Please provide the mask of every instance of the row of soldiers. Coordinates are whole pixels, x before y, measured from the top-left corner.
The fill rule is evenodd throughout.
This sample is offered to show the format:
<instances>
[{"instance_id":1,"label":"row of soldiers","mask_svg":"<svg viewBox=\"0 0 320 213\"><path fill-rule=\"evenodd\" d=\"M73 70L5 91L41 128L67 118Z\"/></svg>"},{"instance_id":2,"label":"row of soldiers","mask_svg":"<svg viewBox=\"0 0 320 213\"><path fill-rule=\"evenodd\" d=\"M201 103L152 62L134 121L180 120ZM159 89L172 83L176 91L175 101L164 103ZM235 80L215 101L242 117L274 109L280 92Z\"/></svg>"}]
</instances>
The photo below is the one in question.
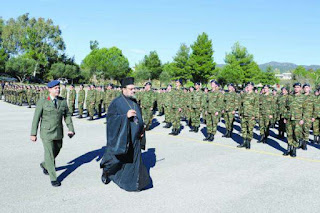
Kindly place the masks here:
<instances>
[{"instance_id":1,"label":"row of soldiers","mask_svg":"<svg viewBox=\"0 0 320 213\"><path fill-rule=\"evenodd\" d=\"M199 132L201 118L207 129L207 136L202 140L207 141L213 141L221 118L225 120L226 131L223 137L232 138L234 123L236 116L241 120L241 130L243 143L237 147L241 147L250 148L253 137L253 129L257 123L260 129L260 139L257 143L267 143L271 128L278 122L279 138L284 138L287 131L288 147L285 155L290 155L295 157L297 148L307 149L307 143L309 140L309 130L313 128L314 139L310 142L320 144L320 114L319 89L312 93L309 83L302 86L299 82L293 85L293 89L290 93L289 88L282 87L280 93L266 85L259 91L255 88L253 83L250 81L242 91L236 91L235 85L229 83L227 91L223 90L217 81L213 80L210 82L211 86L211 91L207 88L201 89L201 83L195 83L195 87L186 88L182 88L182 80L175 80L175 89L169 84L167 88L157 89L152 89L152 84L148 81L143 88L137 89L136 94L136 98L141 108L146 130L150 130L154 113L157 109L160 116L165 115L165 128L172 128L170 135L178 135L180 132L181 120L185 120L190 127L190 132ZM113 99L121 94L121 90L110 84L105 88L102 86L89 85L87 91L84 90L84 85L80 85L80 89L77 95L73 85L70 86L68 95L66 84L62 86L60 95L68 100L69 111L73 114L75 110L75 102L78 101L78 110L79 118L83 118L84 105L86 106L88 119L92 121L95 114L100 117L103 110L107 113L108 107ZM36 89L31 86L20 86L12 85L5 88L3 92L6 100L12 103L20 103L20 94L27 94L25 99L29 104L29 99L36 103L36 100L42 97L46 97L46 89L41 87ZM28 88L37 92L33 92L31 98L28 98ZM23 93L17 92L25 88L26 92Z\"/></svg>"}]
</instances>

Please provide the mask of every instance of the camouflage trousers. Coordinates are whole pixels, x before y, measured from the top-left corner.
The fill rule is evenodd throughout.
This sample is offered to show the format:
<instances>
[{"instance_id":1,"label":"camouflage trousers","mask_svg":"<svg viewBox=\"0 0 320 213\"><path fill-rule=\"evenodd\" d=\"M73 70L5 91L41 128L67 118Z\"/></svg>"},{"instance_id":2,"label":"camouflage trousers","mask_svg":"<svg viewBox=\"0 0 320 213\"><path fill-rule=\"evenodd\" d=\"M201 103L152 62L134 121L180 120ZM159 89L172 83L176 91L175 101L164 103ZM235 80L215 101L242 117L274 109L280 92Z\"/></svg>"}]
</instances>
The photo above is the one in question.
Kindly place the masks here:
<instances>
[{"instance_id":1,"label":"camouflage trousers","mask_svg":"<svg viewBox=\"0 0 320 213\"><path fill-rule=\"evenodd\" d=\"M259 120L260 136L265 135L266 137L269 136L269 131L271 123L272 123L272 119L269 118L269 115L265 115L267 114L263 115L260 115Z\"/></svg>"},{"instance_id":2,"label":"camouflage trousers","mask_svg":"<svg viewBox=\"0 0 320 213\"><path fill-rule=\"evenodd\" d=\"M93 103L89 103L88 107L87 108L88 112L90 117L93 117L95 113L95 104Z\"/></svg>"},{"instance_id":3,"label":"camouflage trousers","mask_svg":"<svg viewBox=\"0 0 320 213\"><path fill-rule=\"evenodd\" d=\"M278 130L284 132L286 131L286 124L284 122L284 118L280 118L279 122L279 126Z\"/></svg>"},{"instance_id":4,"label":"camouflage trousers","mask_svg":"<svg viewBox=\"0 0 320 213\"><path fill-rule=\"evenodd\" d=\"M315 136L319 136L320 134L320 118L316 118L313 124L313 133Z\"/></svg>"},{"instance_id":5,"label":"camouflage trousers","mask_svg":"<svg viewBox=\"0 0 320 213\"><path fill-rule=\"evenodd\" d=\"M299 120L287 120L286 129L287 134L288 144L293 146L297 148L299 147L299 139L302 139L303 137L303 129L302 125L299 124Z\"/></svg>"},{"instance_id":6,"label":"camouflage trousers","mask_svg":"<svg viewBox=\"0 0 320 213\"><path fill-rule=\"evenodd\" d=\"M206 116L206 120L207 132L208 134L212 134L215 135L216 133L218 124L220 120L220 115L217 115L217 116L213 113L208 113Z\"/></svg>"},{"instance_id":7,"label":"camouflage trousers","mask_svg":"<svg viewBox=\"0 0 320 213\"><path fill-rule=\"evenodd\" d=\"M164 107L165 118L165 122L170 123L172 123L172 117L171 108L167 106Z\"/></svg>"},{"instance_id":8,"label":"camouflage trousers","mask_svg":"<svg viewBox=\"0 0 320 213\"><path fill-rule=\"evenodd\" d=\"M81 117L83 115L84 103L82 102L78 102L78 112Z\"/></svg>"},{"instance_id":9,"label":"camouflage trousers","mask_svg":"<svg viewBox=\"0 0 320 213\"><path fill-rule=\"evenodd\" d=\"M191 122L193 127L199 127L200 125L200 117L201 113L200 109L196 108L191 108L190 111L190 116Z\"/></svg>"},{"instance_id":10,"label":"camouflage trousers","mask_svg":"<svg viewBox=\"0 0 320 213\"><path fill-rule=\"evenodd\" d=\"M231 113L233 112L225 112L224 114L224 118L225 122L226 130L231 131L232 131L233 127L233 124L235 119L235 115L233 114Z\"/></svg>"},{"instance_id":11,"label":"camouflage trousers","mask_svg":"<svg viewBox=\"0 0 320 213\"><path fill-rule=\"evenodd\" d=\"M95 109L99 117L101 116L102 106L101 100L100 102L96 102L95 105Z\"/></svg>"},{"instance_id":12,"label":"camouflage trousers","mask_svg":"<svg viewBox=\"0 0 320 213\"><path fill-rule=\"evenodd\" d=\"M180 113L178 109L178 108L171 108L171 110L170 110L172 114L172 127L175 129L180 129L181 111Z\"/></svg>"},{"instance_id":13,"label":"camouflage trousers","mask_svg":"<svg viewBox=\"0 0 320 213\"><path fill-rule=\"evenodd\" d=\"M32 103L31 100L32 102L31 96L28 96L27 99L28 106L31 107Z\"/></svg>"},{"instance_id":14,"label":"camouflage trousers","mask_svg":"<svg viewBox=\"0 0 320 213\"><path fill-rule=\"evenodd\" d=\"M242 117L241 122L241 130L242 136L245 140L246 139L252 140L253 136L253 130L256 123L256 120L251 117Z\"/></svg>"},{"instance_id":15,"label":"camouflage trousers","mask_svg":"<svg viewBox=\"0 0 320 213\"><path fill-rule=\"evenodd\" d=\"M69 101L68 105L69 107L69 111L72 115L74 113L75 109L75 102L73 101Z\"/></svg>"},{"instance_id":16,"label":"camouflage trousers","mask_svg":"<svg viewBox=\"0 0 320 213\"><path fill-rule=\"evenodd\" d=\"M158 112L162 114L163 112L164 114L164 108L163 104L159 104L158 108Z\"/></svg>"},{"instance_id":17,"label":"camouflage trousers","mask_svg":"<svg viewBox=\"0 0 320 213\"><path fill-rule=\"evenodd\" d=\"M311 118L306 120L305 119L303 126L303 138L305 141L309 141L309 138L310 132L309 132L312 126L312 122Z\"/></svg>"},{"instance_id":18,"label":"camouflage trousers","mask_svg":"<svg viewBox=\"0 0 320 213\"><path fill-rule=\"evenodd\" d=\"M149 109L151 108L142 108L141 111L142 109L142 114L143 120L145 125L148 126L151 124L153 115L153 111L151 110Z\"/></svg>"}]
</instances>

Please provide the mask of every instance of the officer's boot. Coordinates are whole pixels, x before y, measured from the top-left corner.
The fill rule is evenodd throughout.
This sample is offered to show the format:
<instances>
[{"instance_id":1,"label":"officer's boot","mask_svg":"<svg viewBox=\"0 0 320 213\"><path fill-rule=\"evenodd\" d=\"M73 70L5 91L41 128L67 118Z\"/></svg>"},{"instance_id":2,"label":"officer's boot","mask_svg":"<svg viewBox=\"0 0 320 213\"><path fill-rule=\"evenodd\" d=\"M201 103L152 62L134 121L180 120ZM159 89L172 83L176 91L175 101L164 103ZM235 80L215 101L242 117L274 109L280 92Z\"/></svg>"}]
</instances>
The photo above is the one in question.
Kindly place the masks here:
<instances>
[{"instance_id":1,"label":"officer's boot","mask_svg":"<svg viewBox=\"0 0 320 213\"><path fill-rule=\"evenodd\" d=\"M265 135L261 135L260 139L259 139L258 143L264 143L265 139Z\"/></svg>"},{"instance_id":2,"label":"officer's boot","mask_svg":"<svg viewBox=\"0 0 320 213\"><path fill-rule=\"evenodd\" d=\"M288 156L290 154L291 155L292 148L293 147L288 144L288 146L286 152L285 151L283 155L285 156Z\"/></svg>"},{"instance_id":3,"label":"officer's boot","mask_svg":"<svg viewBox=\"0 0 320 213\"><path fill-rule=\"evenodd\" d=\"M204 141L208 141L211 136L211 134L209 132L207 135L203 140Z\"/></svg>"},{"instance_id":4,"label":"officer's boot","mask_svg":"<svg viewBox=\"0 0 320 213\"><path fill-rule=\"evenodd\" d=\"M294 147L292 148L291 157L296 157L296 149L298 148Z\"/></svg>"},{"instance_id":5,"label":"officer's boot","mask_svg":"<svg viewBox=\"0 0 320 213\"><path fill-rule=\"evenodd\" d=\"M242 144L237 146L238 148L242 148L247 146L247 139L243 139L243 143Z\"/></svg>"}]
</instances>

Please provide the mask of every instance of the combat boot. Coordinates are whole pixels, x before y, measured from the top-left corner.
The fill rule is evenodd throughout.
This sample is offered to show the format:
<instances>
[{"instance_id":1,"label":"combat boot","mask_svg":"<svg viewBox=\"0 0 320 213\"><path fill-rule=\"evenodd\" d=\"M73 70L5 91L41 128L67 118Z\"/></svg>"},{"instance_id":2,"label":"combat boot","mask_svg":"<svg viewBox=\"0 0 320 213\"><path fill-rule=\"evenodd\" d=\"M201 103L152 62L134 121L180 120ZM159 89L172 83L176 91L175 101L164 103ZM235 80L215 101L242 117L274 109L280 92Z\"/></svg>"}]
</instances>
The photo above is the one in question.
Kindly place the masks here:
<instances>
[{"instance_id":1,"label":"combat boot","mask_svg":"<svg viewBox=\"0 0 320 213\"><path fill-rule=\"evenodd\" d=\"M226 130L225 134L221 137L225 137L228 138L229 132L229 130Z\"/></svg>"},{"instance_id":2,"label":"combat boot","mask_svg":"<svg viewBox=\"0 0 320 213\"><path fill-rule=\"evenodd\" d=\"M189 132L194 132L194 127L192 126L190 126L190 128Z\"/></svg>"},{"instance_id":3,"label":"combat boot","mask_svg":"<svg viewBox=\"0 0 320 213\"><path fill-rule=\"evenodd\" d=\"M296 157L296 147L294 147L292 148L291 157Z\"/></svg>"},{"instance_id":4,"label":"combat boot","mask_svg":"<svg viewBox=\"0 0 320 213\"><path fill-rule=\"evenodd\" d=\"M320 136L318 134L317 139L317 144L320 144Z\"/></svg>"},{"instance_id":5,"label":"combat boot","mask_svg":"<svg viewBox=\"0 0 320 213\"><path fill-rule=\"evenodd\" d=\"M168 134L171 135L176 135L176 129L174 128L172 128L172 132Z\"/></svg>"},{"instance_id":6,"label":"combat boot","mask_svg":"<svg viewBox=\"0 0 320 213\"><path fill-rule=\"evenodd\" d=\"M209 137L208 141L211 142L214 140L214 134L210 134L210 139Z\"/></svg>"},{"instance_id":7,"label":"combat boot","mask_svg":"<svg viewBox=\"0 0 320 213\"><path fill-rule=\"evenodd\" d=\"M204 138L203 141L208 141L211 136L210 132L208 135L207 133L207 137Z\"/></svg>"},{"instance_id":8,"label":"combat boot","mask_svg":"<svg viewBox=\"0 0 320 213\"><path fill-rule=\"evenodd\" d=\"M286 152L285 151L283 155L286 156L291 155L292 148L293 147L288 144L288 146Z\"/></svg>"},{"instance_id":9,"label":"combat boot","mask_svg":"<svg viewBox=\"0 0 320 213\"><path fill-rule=\"evenodd\" d=\"M194 129L194 133L195 131L196 133L199 131L199 127L195 127Z\"/></svg>"},{"instance_id":10,"label":"combat boot","mask_svg":"<svg viewBox=\"0 0 320 213\"><path fill-rule=\"evenodd\" d=\"M91 118L87 119L90 121L94 120L92 116L89 117Z\"/></svg>"},{"instance_id":11,"label":"combat boot","mask_svg":"<svg viewBox=\"0 0 320 213\"><path fill-rule=\"evenodd\" d=\"M265 140L265 135L261 135L260 139L259 139L258 143L266 143L264 142Z\"/></svg>"},{"instance_id":12,"label":"combat boot","mask_svg":"<svg viewBox=\"0 0 320 213\"><path fill-rule=\"evenodd\" d=\"M169 128L173 125L169 122L167 123L166 124L163 128Z\"/></svg>"},{"instance_id":13,"label":"combat boot","mask_svg":"<svg viewBox=\"0 0 320 213\"><path fill-rule=\"evenodd\" d=\"M243 143L242 144L237 146L237 148L242 148L247 146L247 139L243 139Z\"/></svg>"},{"instance_id":14,"label":"combat boot","mask_svg":"<svg viewBox=\"0 0 320 213\"><path fill-rule=\"evenodd\" d=\"M300 139L298 140L299 144L298 148L302 148L303 144L303 139Z\"/></svg>"},{"instance_id":15,"label":"combat boot","mask_svg":"<svg viewBox=\"0 0 320 213\"><path fill-rule=\"evenodd\" d=\"M76 118L82 119L83 117L84 116L80 115Z\"/></svg>"},{"instance_id":16,"label":"combat boot","mask_svg":"<svg viewBox=\"0 0 320 213\"><path fill-rule=\"evenodd\" d=\"M303 140L302 144L302 148L303 150L307 150L307 141L305 140Z\"/></svg>"},{"instance_id":17,"label":"combat boot","mask_svg":"<svg viewBox=\"0 0 320 213\"><path fill-rule=\"evenodd\" d=\"M246 149L250 149L251 147L251 140L247 139L246 148Z\"/></svg>"}]
</instances>

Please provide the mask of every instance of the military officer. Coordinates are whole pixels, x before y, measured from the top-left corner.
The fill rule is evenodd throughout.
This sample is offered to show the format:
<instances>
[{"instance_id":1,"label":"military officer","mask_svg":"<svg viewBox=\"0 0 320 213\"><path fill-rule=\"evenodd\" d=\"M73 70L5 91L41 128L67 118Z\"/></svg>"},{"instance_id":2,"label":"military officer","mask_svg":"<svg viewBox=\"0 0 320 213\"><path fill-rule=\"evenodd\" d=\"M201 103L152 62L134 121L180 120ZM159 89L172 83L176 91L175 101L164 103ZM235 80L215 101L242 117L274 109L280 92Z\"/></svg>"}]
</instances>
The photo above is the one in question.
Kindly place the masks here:
<instances>
[{"instance_id":1,"label":"military officer","mask_svg":"<svg viewBox=\"0 0 320 213\"><path fill-rule=\"evenodd\" d=\"M67 99L67 93L66 84L63 84L62 87L60 95L62 98Z\"/></svg>"},{"instance_id":2,"label":"military officer","mask_svg":"<svg viewBox=\"0 0 320 213\"><path fill-rule=\"evenodd\" d=\"M74 110L75 112L75 108L76 92L74 86L75 85L70 85L69 95L68 97L69 111L73 117Z\"/></svg>"},{"instance_id":3,"label":"military officer","mask_svg":"<svg viewBox=\"0 0 320 213\"><path fill-rule=\"evenodd\" d=\"M31 131L31 141L36 142L39 123L40 123L40 136L42 140L44 149L44 162L41 163L40 166L43 170L44 174L49 174L52 186L56 187L62 185L57 179L55 168L55 159L59 153L62 146L63 132L63 128L62 119L64 118L66 124L69 130L68 135L71 138L75 133L70 113L69 112L66 100L59 96L60 90L59 81L55 80L48 83L49 92L50 92L48 97L44 99L40 99L37 104L33 119Z\"/></svg>"}]
</instances>

